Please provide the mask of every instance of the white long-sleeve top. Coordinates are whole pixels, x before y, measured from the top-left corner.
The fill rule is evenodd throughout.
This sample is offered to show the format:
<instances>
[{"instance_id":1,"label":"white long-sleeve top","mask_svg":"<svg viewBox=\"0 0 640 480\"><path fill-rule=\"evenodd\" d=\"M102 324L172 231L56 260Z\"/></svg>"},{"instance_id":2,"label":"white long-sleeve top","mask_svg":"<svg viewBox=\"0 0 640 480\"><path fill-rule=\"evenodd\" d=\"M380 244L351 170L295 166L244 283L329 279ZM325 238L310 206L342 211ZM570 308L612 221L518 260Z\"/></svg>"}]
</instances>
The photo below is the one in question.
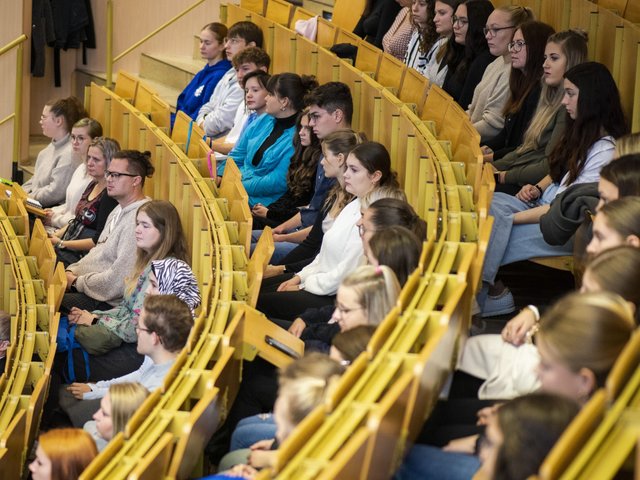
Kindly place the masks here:
<instances>
[{"instance_id":1,"label":"white long-sleeve top","mask_svg":"<svg viewBox=\"0 0 640 480\"><path fill-rule=\"evenodd\" d=\"M358 266L359 260L363 253L362 241L356 223L361 218L360 201L356 198L345 207L336 218L333 224L324 235L320 251L313 261L297 274L301 279L301 288L316 295L331 295L335 294L342 279L351 271Z\"/></svg>"},{"instance_id":2,"label":"white long-sleeve top","mask_svg":"<svg viewBox=\"0 0 640 480\"><path fill-rule=\"evenodd\" d=\"M72 176L66 191L66 199L64 204L52 207L53 214L51 218L51 225L57 228L60 228L67 225L70 220L75 217L76 213L75 211L82 194L92 179L86 172L86 165L83 161L76 169Z\"/></svg>"},{"instance_id":3,"label":"white long-sleeve top","mask_svg":"<svg viewBox=\"0 0 640 480\"><path fill-rule=\"evenodd\" d=\"M146 356L139 369L126 375L112 379L88 384L92 391L83 394L83 400L88 400L101 398L105 396L111 385L122 383L139 383L151 392L162 385L165 377L175 362L175 360L160 364L155 364L150 357Z\"/></svg>"},{"instance_id":4,"label":"white long-sleeve top","mask_svg":"<svg viewBox=\"0 0 640 480\"><path fill-rule=\"evenodd\" d=\"M216 138L221 136L228 132L233 126L234 119L239 106L244 97L244 92L238 82L235 69L231 68L221 79L217 85L209 101L202 106L198 114L196 121L197 125L202 125L207 135Z\"/></svg>"}]
</instances>

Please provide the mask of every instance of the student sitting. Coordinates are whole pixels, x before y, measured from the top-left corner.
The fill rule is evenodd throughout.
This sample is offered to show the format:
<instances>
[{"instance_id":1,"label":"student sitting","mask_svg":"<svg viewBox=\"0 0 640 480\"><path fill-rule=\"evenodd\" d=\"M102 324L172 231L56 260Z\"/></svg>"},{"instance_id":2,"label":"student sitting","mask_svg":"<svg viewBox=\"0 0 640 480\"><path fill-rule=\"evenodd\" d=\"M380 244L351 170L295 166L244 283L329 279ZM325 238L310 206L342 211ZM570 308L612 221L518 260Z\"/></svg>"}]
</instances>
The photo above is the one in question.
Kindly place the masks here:
<instances>
[{"instance_id":1,"label":"student sitting","mask_svg":"<svg viewBox=\"0 0 640 480\"><path fill-rule=\"evenodd\" d=\"M205 130L206 135L216 138L222 136L232 128L235 115L243 97L243 92L238 82L235 69L230 68L219 81L210 98L200 109L195 122ZM233 61L234 56L247 47L252 46L262 47L263 37L261 29L255 24L249 21L242 21L235 24L229 29L225 47L226 56L229 61Z\"/></svg>"},{"instance_id":2,"label":"student sitting","mask_svg":"<svg viewBox=\"0 0 640 480\"><path fill-rule=\"evenodd\" d=\"M63 298L61 312L68 313L72 307L89 310L108 309L121 303L124 292L124 281L134 261L135 253L134 242L135 218L138 208L149 200L143 194L144 180L153 174L154 168L150 160L150 153L131 150L116 152L105 175L107 179L107 194L118 202L118 206L110 214L96 246L85 256L77 262L68 266L66 270L67 282L67 292Z\"/></svg>"},{"instance_id":3,"label":"student sitting","mask_svg":"<svg viewBox=\"0 0 640 480\"><path fill-rule=\"evenodd\" d=\"M493 166L496 171L496 191L515 195L525 184L535 184L548 174L548 164L547 159L565 130L566 111L562 104L564 93L563 81L566 71L587 60L587 42L584 34L573 29L554 34L548 38L545 50L543 67L544 71L540 100L530 124L523 137L521 146L499 159L490 152L485 152L485 160L493 162Z\"/></svg>"},{"instance_id":4,"label":"student sitting","mask_svg":"<svg viewBox=\"0 0 640 480\"><path fill-rule=\"evenodd\" d=\"M124 431L128 421L149 395L149 391L145 387L138 383L121 383L111 385L106 395L101 399L100 408L93 414L93 419L85 423L83 429L91 435L96 444L98 451L102 451L113 437L119 433Z\"/></svg>"},{"instance_id":5,"label":"student sitting","mask_svg":"<svg viewBox=\"0 0 640 480\"><path fill-rule=\"evenodd\" d=\"M73 174L81 160L74 155L70 138L70 133L73 125L79 120L87 115L80 101L74 96L46 103L39 121L44 135L52 139L51 143L39 153L36 161L34 175L21 186L29 197L39 202L44 207L49 207L61 204L65 199L66 189Z\"/></svg>"},{"instance_id":6,"label":"student sitting","mask_svg":"<svg viewBox=\"0 0 640 480\"><path fill-rule=\"evenodd\" d=\"M309 111L309 126L321 142L327 135L338 130L350 129L353 111L353 103L350 90L346 84L339 82L329 82L318 87L305 98ZM272 230L277 252L278 244L283 242L294 243L304 242L310 234L312 227L319 217L329 191L335 183L335 179L326 177L322 161L319 161L317 168L313 195L308 206ZM294 247L288 246L289 250Z\"/></svg>"},{"instance_id":7,"label":"student sitting","mask_svg":"<svg viewBox=\"0 0 640 480\"><path fill-rule=\"evenodd\" d=\"M412 0L402 0L398 2L402 8L397 14L393 23L389 29L385 34L382 40L383 51L403 62L407 53L407 48L413 32L414 28L411 21L411 10Z\"/></svg>"},{"instance_id":8,"label":"student sitting","mask_svg":"<svg viewBox=\"0 0 640 480\"><path fill-rule=\"evenodd\" d=\"M82 426L98 408L99 400L106 395L111 385L129 382L138 382L151 392L162 385L164 378L173 365L178 355L187 342L193 323L193 316L188 306L174 295L152 295L145 298L143 308L135 328L138 335L137 352L145 356L144 362L136 371L118 378L94 383L74 383L59 391L61 408L68 414L74 425Z\"/></svg>"},{"instance_id":9,"label":"student sitting","mask_svg":"<svg viewBox=\"0 0 640 480\"><path fill-rule=\"evenodd\" d=\"M534 21L527 21L516 30L512 40L509 44L509 51L511 55L511 70L509 78L509 96L503 112L505 117L505 124L502 130L494 137L489 139L484 147L485 161L496 160L517 148L521 143L539 102L541 87L540 79L543 73L544 51L547 40L554 32L553 28L545 23Z\"/></svg>"},{"instance_id":10,"label":"student sitting","mask_svg":"<svg viewBox=\"0 0 640 480\"><path fill-rule=\"evenodd\" d=\"M84 190L90 182L91 178L86 171L86 166L88 150L94 138L103 136L102 125L95 120L90 118L82 118L75 123L72 128L70 138L73 151L80 161L70 180L66 190L65 202L60 205L45 209L45 216L42 222L48 227L46 231L54 231L67 225L69 221L75 217L76 213L76 207Z\"/></svg>"},{"instance_id":11,"label":"student sitting","mask_svg":"<svg viewBox=\"0 0 640 480\"><path fill-rule=\"evenodd\" d=\"M314 193L314 186L317 168L322 152L319 141L309 126L308 109L304 109L299 115L296 124L297 134L293 137L294 151L287 174L287 182L288 188L286 193L268 207L261 205L255 205L252 210L254 231L260 230L266 226L276 227L293 216L298 212L298 208L308 205Z\"/></svg>"},{"instance_id":12,"label":"student sitting","mask_svg":"<svg viewBox=\"0 0 640 480\"><path fill-rule=\"evenodd\" d=\"M482 273L483 286L477 298L484 316L506 314L515 310L513 298L509 291L499 284L492 288L500 265L539 256L555 256L569 254L574 250L571 241L562 246L552 246L545 242L539 228L540 217L548 211L551 200L571 185L597 181L601 168L612 160L615 143L615 138L628 133L616 85L608 70L600 63L588 62L575 66L565 74L565 96L563 101L570 119L563 137L552 153L549 161L551 174L535 185L525 185L516 197L502 193L496 193L492 200L490 213L495 219Z\"/></svg>"},{"instance_id":13,"label":"student sitting","mask_svg":"<svg viewBox=\"0 0 640 480\"><path fill-rule=\"evenodd\" d=\"M442 88L448 70L448 66L443 60L449 47L449 42L452 41L453 27L453 18L456 10L460 4L460 0L437 0L435 3L435 13L433 21L438 38L426 55L426 64L422 73L429 79L430 83L435 84Z\"/></svg>"},{"instance_id":14,"label":"student sitting","mask_svg":"<svg viewBox=\"0 0 640 480\"><path fill-rule=\"evenodd\" d=\"M424 75L428 60L428 56L431 51L432 47L437 41L437 34L434 22L433 12L433 0L413 0L411 3L411 8L409 20L413 26L408 44L405 49L405 53L403 57L404 63L410 68L412 68ZM404 12L401 10L398 15L399 16Z\"/></svg>"},{"instance_id":15,"label":"student sitting","mask_svg":"<svg viewBox=\"0 0 640 480\"><path fill-rule=\"evenodd\" d=\"M200 304L200 297L197 282L187 262L189 258L186 242L177 210L169 201L152 201L143 205L137 213L136 242L137 249L135 265L127 279L124 301L119 306L109 310L95 310L91 312L73 307L69 314L69 323L78 325L75 334L76 339L90 355L101 355L125 343L134 343L138 340L135 325L141 310L145 296L149 293L175 294L193 310Z\"/></svg>"},{"instance_id":16,"label":"student sitting","mask_svg":"<svg viewBox=\"0 0 640 480\"><path fill-rule=\"evenodd\" d=\"M508 99L511 67L510 54L508 45L512 41L514 33L520 24L533 19L533 14L530 9L518 6L503 6L493 11L487 20L487 24L483 31L491 54L496 58L485 70L481 80L475 88L472 101L467 110L473 125L481 136L481 142L485 142L499 133L504 126L504 115L503 111Z\"/></svg>"},{"instance_id":17,"label":"student sitting","mask_svg":"<svg viewBox=\"0 0 640 480\"><path fill-rule=\"evenodd\" d=\"M258 308L268 316L285 320L292 320L307 308L323 306L332 303L340 282L348 272L356 266L363 252L356 223L360 215L360 199L372 190L384 186L398 186L395 175L390 168L390 157L385 147L376 142L364 142L352 150L346 160L347 169L343 177L346 191L357 197L343 209L323 237L321 249L313 262L294 275L288 274L272 278L270 284L262 289L258 302ZM278 281L284 281L277 287Z\"/></svg>"},{"instance_id":18,"label":"student sitting","mask_svg":"<svg viewBox=\"0 0 640 480\"><path fill-rule=\"evenodd\" d=\"M296 118L304 106L304 96L318 85L313 77L301 76L291 73L273 75L266 86L269 93L267 99L266 114L259 117L247 127L229 155L236 163L242 174L242 183L249 196L249 204L251 208L258 203L268 206L286 192L286 174L293 151L293 140ZM218 174L222 175L226 162L222 161L218 166Z\"/></svg>"},{"instance_id":19,"label":"student sitting","mask_svg":"<svg viewBox=\"0 0 640 480\"><path fill-rule=\"evenodd\" d=\"M227 36L227 28L223 23L214 22L206 25L202 28L200 35L200 55L207 62L204 68L198 72L180 94L177 99L176 111L182 111L192 118L196 118L200 109L211 97L218 83L224 75L231 67L230 61L226 59L225 46L225 40ZM173 125L175 118L175 114L171 114L171 124Z\"/></svg>"},{"instance_id":20,"label":"student sitting","mask_svg":"<svg viewBox=\"0 0 640 480\"><path fill-rule=\"evenodd\" d=\"M486 0L474 0L460 3L456 9L453 18L453 33L447 44L447 48L441 63L447 67L447 72L442 87L463 109L467 109L473 97L474 90L482 78L486 67L495 59L489 51L486 39L483 32L487 19L494 9L490 1Z\"/></svg>"},{"instance_id":21,"label":"student sitting","mask_svg":"<svg viewBox=\"0 0 640 480\"><path fill-rule=\"evenodd\" d=\"M232 472L246 478L251 478L256 472L254 467L261 468L271 466L274 459L274 448L288 437L296 426L317 406L323 402L344 371L344 367L334 360L325 355L317 353L312 353L286 366L280 373L278 394L273 410L273 418L275 425L275 436L253 445L250 450L244 450L233 452L222 460L220 464L220 470L226 470L234 465L248 461L253 466L243 465L237 465ZM205 478L215 479L215 476Z\"/></svg>"},{"instance_id":22,"label":"student sitting","mask_svg":"<svg viewBox=\"0 0 640 480\"><path fill-rule=\"evenodd\" d=\"M232 128L227 134L214 140L211 145L216 154L216 159L223 160L233 147L246 127L265 111L267 99L262 97L263 89L266 98L266 85L270 77L267 73L270 63L270 57L265 51L257 47L247 47L234 56L233 64L238 82L244 93L243 99L239 105L235 115ZM254 85L251 90L251 100L247 101L248 92L244 80L255 76L253 72L263 72L260 76L253 81ZM262 86L257 93L255 85L256 80Z\"/></svg>"},{"instance_id":23,"label":"student sitting","mask_svg":"<svg viewBox=\"0 0 640 480\"><path fill-rule=\"evenodd\" d=\"M121 149L118 142L112 139L103 137L98 137L92 141L87 154L86 168L87 176L92 179L83 192L76 206L76 215L63 227L50 234L49 238L52 244L56 248L57 260L62 262L65 267L80 260L87 252L96 246L108 216L117 205L116 201L107 195L105 174L109 167L113 155Z\"/></svg>"}]
</instances>

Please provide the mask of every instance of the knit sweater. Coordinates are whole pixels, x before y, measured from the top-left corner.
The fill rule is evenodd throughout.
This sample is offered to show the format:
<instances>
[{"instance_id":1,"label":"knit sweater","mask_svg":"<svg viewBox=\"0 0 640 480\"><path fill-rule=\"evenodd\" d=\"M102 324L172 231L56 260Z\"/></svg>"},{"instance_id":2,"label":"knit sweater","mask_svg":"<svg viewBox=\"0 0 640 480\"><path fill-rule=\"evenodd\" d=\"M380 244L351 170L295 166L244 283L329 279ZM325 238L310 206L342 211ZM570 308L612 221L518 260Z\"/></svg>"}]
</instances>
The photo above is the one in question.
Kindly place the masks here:
<instances>
[{"instance_id":1,"label":"knit sweater","mask_svg":"<svg viewBox=\"0 0 640 480\"><path fill-rule=\"evenodd\" d=\"M141 205L149 201L147 197L122 208L120 205L113 210L107 219L105 227L101 234L97 245L84 257L79 261L69 266L67 270L77 276L76 289L81 292L96 300L106 302L116 306L122 301L125 277L129 274L135 262L136 251L135 244L135 218L137 210Z\"/></svg>"},{"instance_id":2,"label":"knit sweater","mask_svg":"<svg viewBox=\"0 0 640 480\"><path fill-rule=\"evenodd\" d=\"M73 152L69 134L62 139L57 141L53 140L49 145L38 154L35 166L35 172L32 178L25 182L22 186L29 197L38 201L45 207L57 205L64 201L67 187L79 161Z\"/></svg>"},{"instance_id":3,"label":"knit sweater","mask_svg":"<svg viewBox=\"0 0 640 480\"><path fill-rule=\"evenodd\" d=\"M66 191L66 196L65 203L55 206L51 209L53 213L50 222L53 227L60 228L67 225L70 220L76 216L76 207L84 191L92 179L86 172L86 164L83 162L77 167L72 176Z\"/></svg>"},{"instance_id":4,"label":"knit sweater","mask_svg":"<svg viewBox=\"0 0 640 480\"><path fill-rule=\"evenodd\" d=\"M486 69L480 83L476 86L471 104L468 111L471 121L481 136L481 142L485 142L499 133L504 126L504 119L503 110L509 96L509 81L511 66L509 57L502 56L495 59Z\"/></svg>"},{"instance_id":5,"label":"knit sweater","mask_svg":"<svg viewBox=\"0 0 640 480\"><path fill-rule=\"evenodd\" d=\"M404 7L398 13L394 22L383 38L382 43L384 52L389 54L402 61L404 61L406 54L408 45L414 28L410 20L410 10L408 7Z\"/></svg>"}]
</instances>

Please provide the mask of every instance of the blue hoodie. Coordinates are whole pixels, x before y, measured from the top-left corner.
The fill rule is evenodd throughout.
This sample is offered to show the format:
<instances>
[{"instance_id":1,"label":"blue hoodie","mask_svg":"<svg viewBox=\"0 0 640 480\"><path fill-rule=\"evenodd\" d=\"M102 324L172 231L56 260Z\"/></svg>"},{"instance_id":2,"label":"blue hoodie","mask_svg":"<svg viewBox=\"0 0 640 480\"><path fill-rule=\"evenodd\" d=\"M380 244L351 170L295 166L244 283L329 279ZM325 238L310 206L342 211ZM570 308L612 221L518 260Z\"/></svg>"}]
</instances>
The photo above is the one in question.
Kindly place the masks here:
<instances>
[{"instance_id":1,"label":"blue hoodie","mask_svg":"<svg viewBox=\"0 0 640 480\"><path fill-rule=\"evenodd\" d=\"M190 117L195 120L202 105L208 102L216 86L225 73L232 67L231 63L227 60L222 60L211 66L207 65L199 72L194 77L178 97L177 102L176 111L180 110L184 112ZM171 123L173 125L175 118L175 114L172 114Z\"/></svg>"}]
</instances>

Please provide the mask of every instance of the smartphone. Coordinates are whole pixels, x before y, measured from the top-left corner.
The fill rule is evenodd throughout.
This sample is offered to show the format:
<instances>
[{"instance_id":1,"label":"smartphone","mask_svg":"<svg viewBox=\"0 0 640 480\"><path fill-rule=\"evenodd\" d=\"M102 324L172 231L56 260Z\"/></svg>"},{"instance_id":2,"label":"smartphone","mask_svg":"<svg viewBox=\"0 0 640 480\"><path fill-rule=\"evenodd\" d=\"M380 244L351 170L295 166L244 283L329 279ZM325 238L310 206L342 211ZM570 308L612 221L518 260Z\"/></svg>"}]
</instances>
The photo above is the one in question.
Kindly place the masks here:
<instances>
[{"instance_id":1,"label":"smartphone","mask_svg":"<svg viewBox=\"0 0 640 480\"><path fill-rule=\"evenodd\" d=\"M285 354L295 359L300 358L300 355L295 351L286 345L270 336L266 335L265 338L265 342L269 345L275 348Z\"/></svg>"}]
</instances>

